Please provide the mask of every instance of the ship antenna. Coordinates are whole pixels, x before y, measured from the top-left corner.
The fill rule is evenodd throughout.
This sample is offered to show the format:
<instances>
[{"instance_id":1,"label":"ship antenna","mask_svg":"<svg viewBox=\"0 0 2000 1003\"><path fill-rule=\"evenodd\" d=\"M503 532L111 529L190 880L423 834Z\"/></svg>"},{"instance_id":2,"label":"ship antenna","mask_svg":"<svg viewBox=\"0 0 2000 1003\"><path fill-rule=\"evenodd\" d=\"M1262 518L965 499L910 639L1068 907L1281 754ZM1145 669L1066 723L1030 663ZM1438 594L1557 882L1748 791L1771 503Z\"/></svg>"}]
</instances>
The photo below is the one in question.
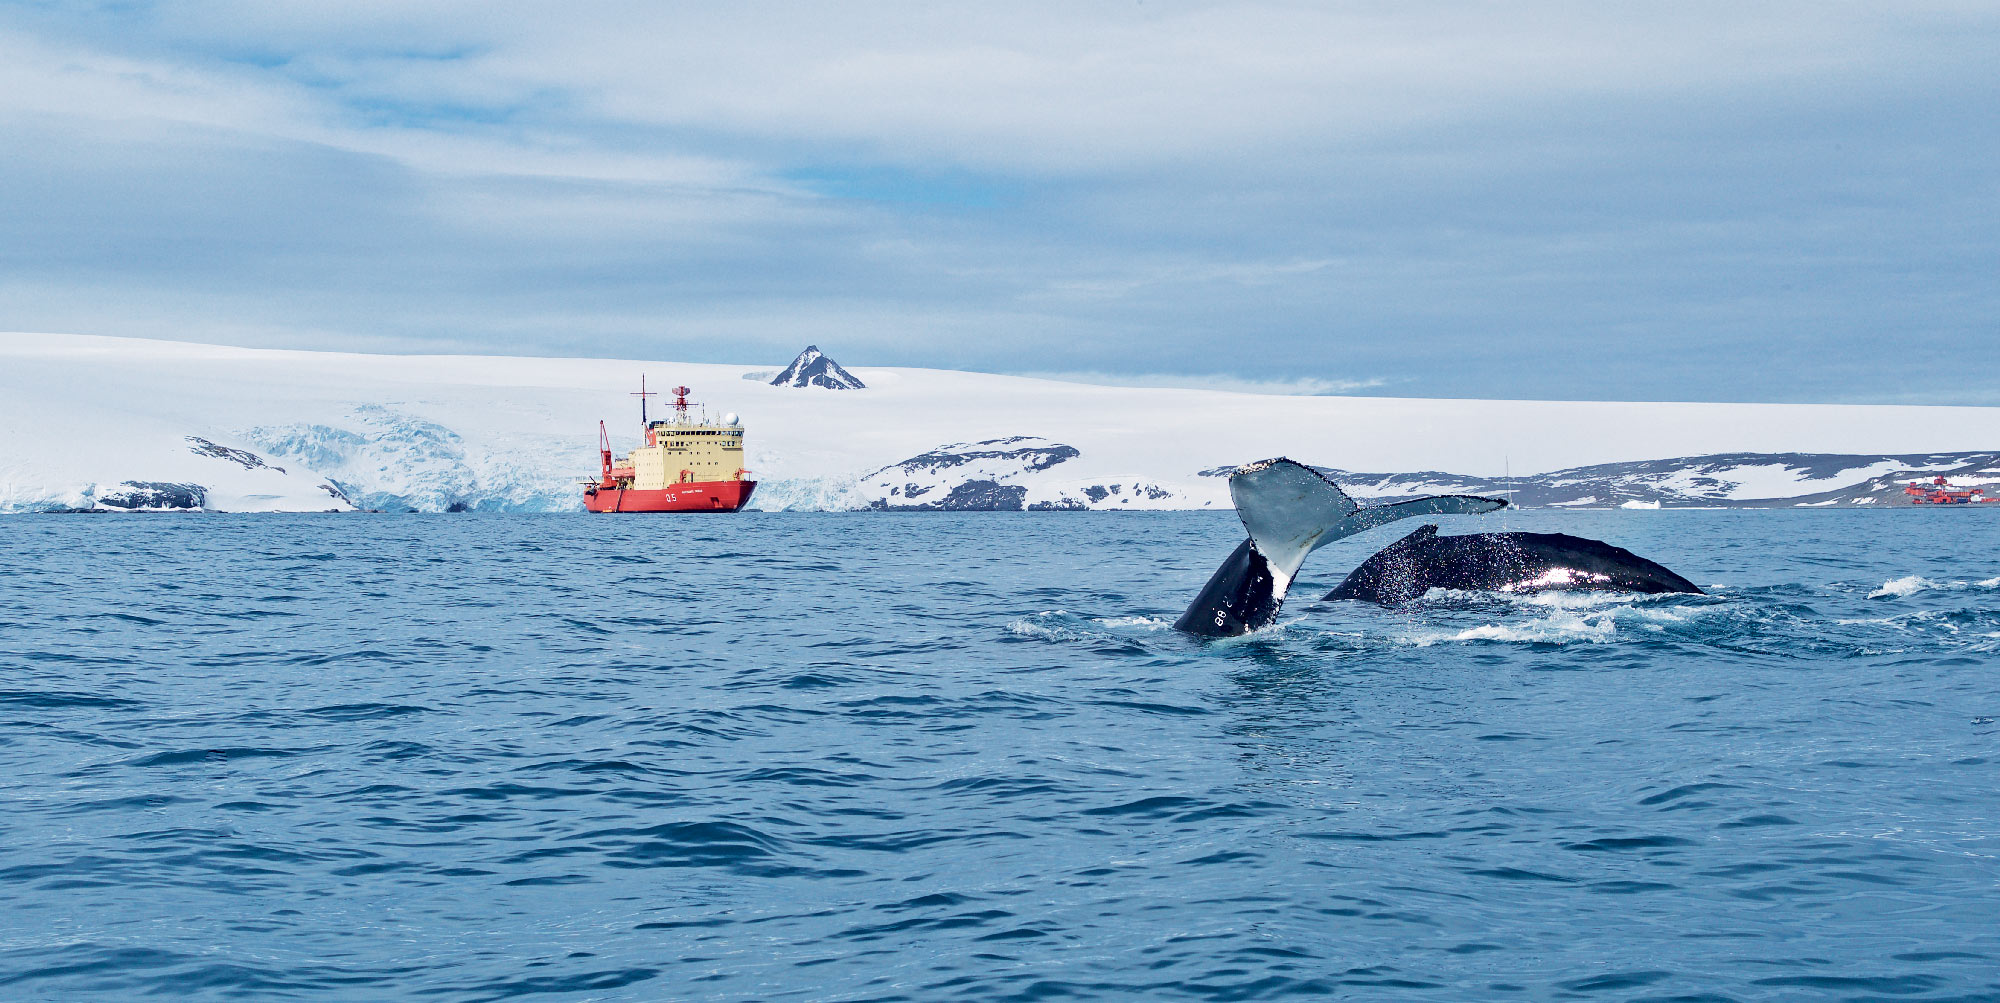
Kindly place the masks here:
<instances>
[{"instance_id":1,"label":"ship antenna","mask_svg":"<svg viewBox=\"0 0 2000 1003\"><path fill-rule=\"evenodd\" d=\"M675 398L675 405L678 419L682 424L686 424L688 404L687 397L691 390L685 386L676 386L673 391Z\"/></svg>"},{"instance_id":2,"label":"ship antenna","mask_svg":"<svg viewBox=\"0 0 2000 1003\"><path fill-rule=\"evenodd\" d=\"M631 395L640 397L642 419L641 430L642 436L650 425L647 418L646 398L656 394L646 389L645 374L642 373L642 390Z\"/></svg>"}]
</instances>

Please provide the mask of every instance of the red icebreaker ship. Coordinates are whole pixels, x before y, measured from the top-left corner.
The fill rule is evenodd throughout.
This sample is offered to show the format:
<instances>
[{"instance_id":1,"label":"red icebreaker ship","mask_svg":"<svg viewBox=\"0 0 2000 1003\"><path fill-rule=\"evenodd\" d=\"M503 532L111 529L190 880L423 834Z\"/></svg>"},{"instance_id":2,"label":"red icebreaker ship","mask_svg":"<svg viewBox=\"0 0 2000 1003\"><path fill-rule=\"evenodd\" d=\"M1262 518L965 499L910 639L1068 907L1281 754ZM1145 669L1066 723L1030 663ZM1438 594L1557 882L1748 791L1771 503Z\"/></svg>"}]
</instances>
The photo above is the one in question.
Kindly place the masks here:
<instances>
[{"instance_id":1,"label":"red icebreaker ship","mask_svg":"<svg viewBox=\"0 0 2000 1003\"><path fill-rule=\"evenodd\" d=\"M743 431L735 414L725 415L719 422L690 418L687 386L675 387L674 418L662 421L646 420L646 398L654 394L645 388L643 375L640 396L643 443L627 456L614 460L607 430L600 421L600 477L583 481L585 507L592 512L736 512L748 503L756 485L743 467Z\"/></svg>"}]
</instances>

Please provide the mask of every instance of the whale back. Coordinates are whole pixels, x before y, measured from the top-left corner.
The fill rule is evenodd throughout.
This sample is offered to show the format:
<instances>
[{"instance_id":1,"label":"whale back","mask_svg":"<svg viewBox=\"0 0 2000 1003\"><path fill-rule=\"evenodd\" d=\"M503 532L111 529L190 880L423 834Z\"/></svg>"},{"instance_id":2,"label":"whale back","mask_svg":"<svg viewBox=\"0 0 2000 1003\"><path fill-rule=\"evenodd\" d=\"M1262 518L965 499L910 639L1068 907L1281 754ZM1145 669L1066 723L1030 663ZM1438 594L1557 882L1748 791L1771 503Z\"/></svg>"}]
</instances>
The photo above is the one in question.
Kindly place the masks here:
<instances>
[{"instance_id":1,"label":"whale back","mask_svg":"<svg viewBox=\"0 0 2000 1003\"><path fill-rule=\"evenodd\" d=\"M1394 606L1414 601L1432 588L1513 593L1578 590L1619 591L1646 594L1702 592L1693 583L1660 564L1604 542L1570 535L1517 532L1439 536L1435 525L1426 525L1367 559L1322 600L1355 600Z\"/></svg>"}]
</instances>

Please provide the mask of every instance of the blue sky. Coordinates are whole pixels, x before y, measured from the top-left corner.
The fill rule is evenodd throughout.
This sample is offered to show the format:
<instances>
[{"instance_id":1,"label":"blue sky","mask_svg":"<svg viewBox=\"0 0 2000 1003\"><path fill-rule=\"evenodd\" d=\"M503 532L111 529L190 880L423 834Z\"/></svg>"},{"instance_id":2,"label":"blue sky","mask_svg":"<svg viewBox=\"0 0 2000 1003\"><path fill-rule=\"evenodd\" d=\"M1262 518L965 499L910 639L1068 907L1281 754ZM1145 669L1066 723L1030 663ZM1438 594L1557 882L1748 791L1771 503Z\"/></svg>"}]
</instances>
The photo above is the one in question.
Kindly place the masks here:
<instances>
[{"instance_id":1,"label":"blue sky","mask_svg":"<svg viewBox=\"0 0 2000 1003\"><path fill-rule=\"evenodd\" d=\"M810 341L851 365L907 365L1265 389L1417 396L2000 403L2000 5L1990 3L1126 4L0 4L0 329L100 333L283 347L611 356L781 364Z\"/></svg>"}]
</instances>

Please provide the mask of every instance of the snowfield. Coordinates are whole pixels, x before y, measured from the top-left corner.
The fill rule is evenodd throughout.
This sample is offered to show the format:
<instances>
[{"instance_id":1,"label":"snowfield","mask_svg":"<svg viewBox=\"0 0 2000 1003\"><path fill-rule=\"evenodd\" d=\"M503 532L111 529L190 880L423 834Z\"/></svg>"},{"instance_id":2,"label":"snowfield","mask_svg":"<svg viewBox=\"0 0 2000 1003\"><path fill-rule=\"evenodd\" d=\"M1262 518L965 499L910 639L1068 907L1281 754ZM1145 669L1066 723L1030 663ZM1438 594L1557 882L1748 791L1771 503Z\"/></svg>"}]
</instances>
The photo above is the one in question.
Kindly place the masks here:
<instances>
[{"instance_id":1,"label":"snowfield","mask_svg":"<svg viewBox=\"0 0 2000 1003\"><path fill-rule=\"evenodd\" d=\"M595 473L597 421L605 418L621 453L638 439L633 391L643 372L655 387L686 383L711 414L740 413L758 491L752 507L772 509L965 508L1227 508L1226 469L1277 454L1342 471L1380 471L1346 479L1357 494L1386 496L1505 487L1527 504L1620 506L1784 500L1868 504L1909 470L1967 470L2000 484L2000 408L1956 407L1447 400L1373 397L1292 397L1195 390L1107 387L956 371L851 367L864 390L768 385L780 365L470 356L399 356L253 349L79 335L0 333L0 512L79 509L578 511L578 480ZM1538 473L1562 472L1563 488Z\"/></svg>"}]
</instances>

